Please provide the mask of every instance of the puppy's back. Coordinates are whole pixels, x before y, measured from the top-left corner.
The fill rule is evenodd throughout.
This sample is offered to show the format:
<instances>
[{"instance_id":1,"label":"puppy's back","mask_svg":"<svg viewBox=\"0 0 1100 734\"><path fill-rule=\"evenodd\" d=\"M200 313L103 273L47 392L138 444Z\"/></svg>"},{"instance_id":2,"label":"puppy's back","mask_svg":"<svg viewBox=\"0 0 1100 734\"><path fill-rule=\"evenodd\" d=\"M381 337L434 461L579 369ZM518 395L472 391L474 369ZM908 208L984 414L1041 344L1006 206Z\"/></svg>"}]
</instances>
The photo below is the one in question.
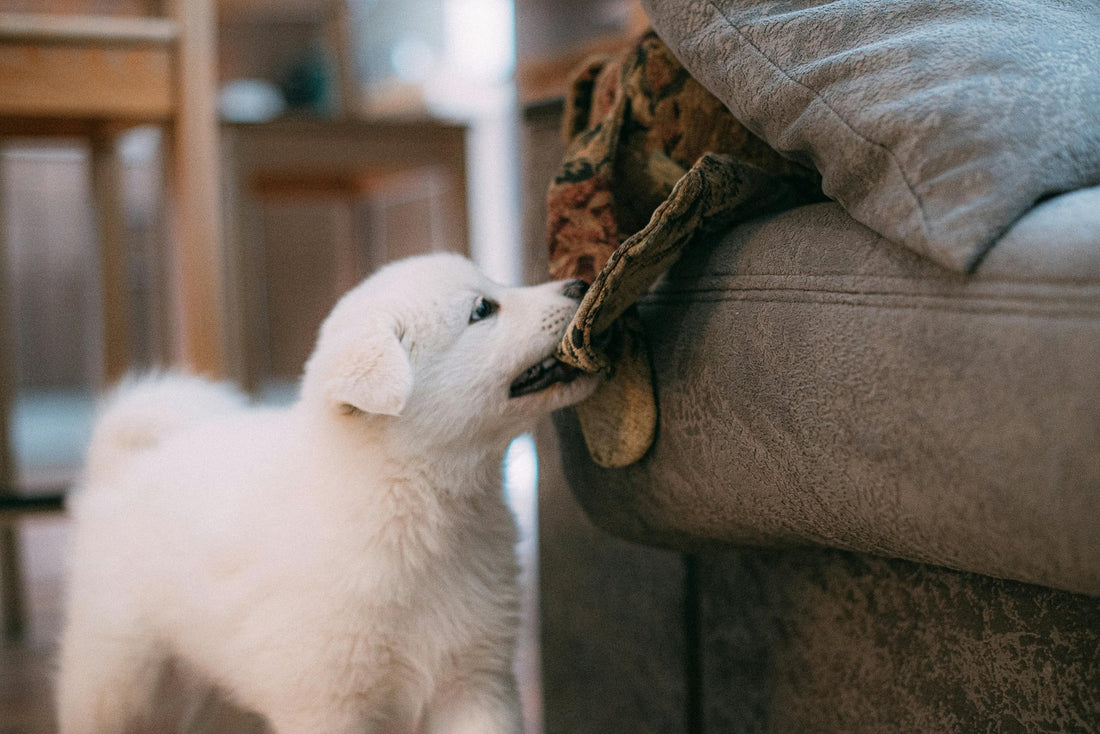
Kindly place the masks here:
<instances>
[{"instance_id":1,"label":"puppy's back","mask_svg":"<svg viewBox=\"0 0 1100 734\"><path fill-rule=\"evenodd\" d=\"M216 383L197 377L179 374L167 373L125 378L106 399L100 408L89 445L83 481L86 486L109 484L135 456L158 446L171 436L201 423L241 409L246 403L245 396L228 385Z\"/></svg>"}]
</instances>

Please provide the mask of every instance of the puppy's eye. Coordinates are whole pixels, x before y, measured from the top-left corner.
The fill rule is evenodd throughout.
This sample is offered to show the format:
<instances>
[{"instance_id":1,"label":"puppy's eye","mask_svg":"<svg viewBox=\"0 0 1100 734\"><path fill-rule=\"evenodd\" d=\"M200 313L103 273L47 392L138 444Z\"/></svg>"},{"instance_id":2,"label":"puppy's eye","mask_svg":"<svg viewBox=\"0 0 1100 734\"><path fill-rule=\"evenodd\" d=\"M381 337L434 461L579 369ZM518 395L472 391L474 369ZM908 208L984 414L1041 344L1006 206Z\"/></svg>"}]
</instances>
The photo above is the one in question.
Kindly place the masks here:
<instances>
[{"instance_id":1,"label":"puppy's eye","mask_svg":"<svg viewBox=\"0 0 1100 734\"><path fill-rule=\"evenodd\" d=\"M499 310L499 305L493 301L483 297L479 297L475 303L470 316L470 323L481 321L495 314Z\"/></svg>"}]
</instances>

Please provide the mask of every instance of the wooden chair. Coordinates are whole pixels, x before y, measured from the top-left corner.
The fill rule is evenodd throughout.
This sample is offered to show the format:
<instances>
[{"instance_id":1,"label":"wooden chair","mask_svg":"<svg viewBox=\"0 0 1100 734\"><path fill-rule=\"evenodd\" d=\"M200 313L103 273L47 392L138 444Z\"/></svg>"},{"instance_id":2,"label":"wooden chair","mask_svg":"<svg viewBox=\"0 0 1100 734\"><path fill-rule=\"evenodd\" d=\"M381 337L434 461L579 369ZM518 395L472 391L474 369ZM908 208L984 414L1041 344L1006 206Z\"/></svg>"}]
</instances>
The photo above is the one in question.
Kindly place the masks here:
<instances>
[{"instance_id":1,"label":"wooden chair","mask_svg":"<svg viewBox=\"0 0 1100 734\"><path fill-rule=\"evenodd\" d=\"M318 324L337 297L376 267L392 259L429 251L448 250L469 255L466 125L429 119L369 120L348 118L340 120L296 119L256 124L225 124L222 129L223 199L227 211L226 248L236 262L231 269L238 281L228 291L240 300L232 308L242 322L238 376L247 388L256 389L265 377L290 375L279 367L297 371L312 345ZM301 281L301 272L291 272L296 258L283 246L265 237L264 212L268 206L275 210L297 202L325 203L328 216L316 241L310 248L309 257L314 262L313 299L296 299L293 304L294 319L280 320L266 299L284 283ZM269 329L277 324L280 343L306 348L284 360L275 358L286 349L274 349ZM276 232L273 239L296 241L286 232ZM317 319L315 324L302 319L305 313ZM307 328L305 341L296 338ZM266 265L277 260L276 270Z\"/></svg>"},{"instance_id":2,"label":"wooden chair","mask_svg":"<svg viewBox=\"0 0 1100 734\"><path fill-rule=\"evenodd\" d=\"M469 254L469 206L467 194L467 125L412 113L382 119L366 114L353 62L352 18L347 0L321 0L309 6L299 4L302 15L315 25L332 68L333 106L325 116L294 115L263 123L224 123L220 132L227 273L234 278L227 290L230 311L236 315L235 374L249 391L262 388L264 381L293 379L311 349L318 325L338 296L383 262L427 251L448 250ZM296 236L296 228L278 226L287 217L316 225L307 238ZM232 0L223 4L223 19L251 2ZM309 295L292 291L304 278L310 282Z\"/></svg>"},{"instance_id":3,"label":"wooden chair","mask_svg":"<svg viewBox=\"0 0 1100 734\"><path fill-rule=\"evenodd\" d=\"M164 255L170 275L168 299L172 314L171 361L211 375L228 373L225 331L215 83L216 18L212 0L153 0L147 14L98 16L72 14L80 5L101 7L103 3L39 0L49 13L0 13L0 145L5 138L50 137L81 138L90 142L91 181L97 221L104 332L103 371L109 381L121 376L130 362L131 310L127 300L119 167L115 149L118 135L131 126L153 123L164 127L166 231ZM0 425L0 493L8 510L19 507L7 427L14 387L8 274L0 266ZM20 632L23 617L16 545L10 522L0 527L0 571L3 575L3 629L10 636ZM0 261L6 257L5 231L0 220ZM40 497L26 505L33 510Z\"/></svg>"}]
</instances>

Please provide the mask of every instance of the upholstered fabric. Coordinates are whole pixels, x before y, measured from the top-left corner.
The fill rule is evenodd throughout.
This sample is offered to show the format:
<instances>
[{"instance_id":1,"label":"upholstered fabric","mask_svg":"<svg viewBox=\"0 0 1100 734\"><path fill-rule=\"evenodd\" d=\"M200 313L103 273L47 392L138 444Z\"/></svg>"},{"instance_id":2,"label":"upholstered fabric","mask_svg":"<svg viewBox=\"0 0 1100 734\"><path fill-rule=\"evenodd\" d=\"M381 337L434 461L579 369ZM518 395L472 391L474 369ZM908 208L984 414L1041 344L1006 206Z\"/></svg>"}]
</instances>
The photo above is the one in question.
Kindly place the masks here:
<instances>
[{"instance_id":1,"label":"upholstered fabric","mask_svg":"<svg viewBox=\"0 0 1100 734\"><path fill-rule=\"evenodd\" d=\"M851 734L890 731L1091 731L1100 706L1098 598L920 564L816 547L765 550L734 545L842 542L1040 578L1056 578L1073 588L1096 584L1097 403L1097 303L1100 280L1100 201L1095 190L1050 200L1011 230L971 279L953 274L875 236L832 204L791 212L698 243L644 309L662 407L657 447L636 467L608 472L593 466L574 423L563 421L560 448L540 430L539 534L544 718L546 734L792 732ZM562 156L555 118L542 108L527 117L525 239L536 263L545 250L543 193ZM628 543L590 526L589 516L605 529L643 543ZM879 365L877 340L892 358ZM657 544L699 552L662 551Z\"/></svg>"},{"instance_id":2,"label":"upholstered fabric","mask_svg":"<svg viewBox=\"0 0 1100 734\"><path fill-rule=\"evenodd\" d=\"M835 202L812 205L737 227L724 238L697 243L643 302L640 308L654 361L660 419L656 444L641 462L623 470L605 471L591 464L568 424L561 430L567 470L576 495L595 522L619 536L682 549L721 544L816 544L919 561L1100 596L1100 249L1100 186L1050 200L1029 213L994 249L972 277L950 272L854 222Z\"/></svg>"},{"instance_id":3,"label":"upholstered fabric","mask_svg":"<svg viewBox=\"0 0 1100 734\"><path fill-rule=\"evenodd\" d=\"M890 239L955 270L970 270L1011 223L1044 197L1100 183L1100 6L1093 0L895 0L891 2L791 0L643 0L655 28L692 74L727 105L738 119L782 153L821 170L825 192L845 206L851 216Z\"/></svg>"},{"instance_id":4,"label":"upholstered fabric","mask_svg":"<svg viewBox=\"0 0 1100 734\"><path fill-rule=\"evenodd\" d=\"M699 590L701 731L715 734L735 732L834 732L848 734L890 732L1094 732L1100 703L1100 668L1097 664L1099 599L912 563L819 550L815 551L735 551L698 557L695 584Z\"/></svg>"}]
</instances>

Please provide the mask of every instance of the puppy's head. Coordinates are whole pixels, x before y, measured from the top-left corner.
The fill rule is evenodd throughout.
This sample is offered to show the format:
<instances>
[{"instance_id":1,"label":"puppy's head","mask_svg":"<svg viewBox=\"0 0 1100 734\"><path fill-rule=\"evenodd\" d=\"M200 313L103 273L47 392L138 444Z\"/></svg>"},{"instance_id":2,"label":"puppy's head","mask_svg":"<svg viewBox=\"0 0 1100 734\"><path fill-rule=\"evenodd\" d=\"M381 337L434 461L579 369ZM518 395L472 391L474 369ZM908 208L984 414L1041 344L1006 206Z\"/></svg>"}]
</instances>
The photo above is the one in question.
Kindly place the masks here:
<instances>
[{"instance_id":1,"label":"puppy's head","mask_svg":"<svg viewBox=\"0 0 1100 734\"><path fill-rule=\"evenodd\" d=\"M564 329L577 309L583 290L569 281L524 288L507 288L488 280L469 260L453 254L436 254L403 260L383 268L344 296L323 324L315 351L307 364L303 381L302 398L315 408L356 420L368 420L373 416L391 416L391 424L415 428L417 435L441 441L487 436L510 437L547 412L581 401L595 389L598 380L559 363L553 356Z\"/></svg>"}]
</instances>

